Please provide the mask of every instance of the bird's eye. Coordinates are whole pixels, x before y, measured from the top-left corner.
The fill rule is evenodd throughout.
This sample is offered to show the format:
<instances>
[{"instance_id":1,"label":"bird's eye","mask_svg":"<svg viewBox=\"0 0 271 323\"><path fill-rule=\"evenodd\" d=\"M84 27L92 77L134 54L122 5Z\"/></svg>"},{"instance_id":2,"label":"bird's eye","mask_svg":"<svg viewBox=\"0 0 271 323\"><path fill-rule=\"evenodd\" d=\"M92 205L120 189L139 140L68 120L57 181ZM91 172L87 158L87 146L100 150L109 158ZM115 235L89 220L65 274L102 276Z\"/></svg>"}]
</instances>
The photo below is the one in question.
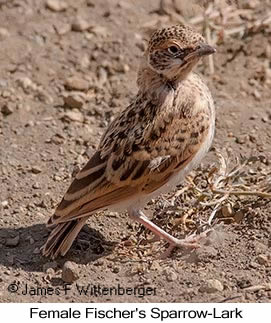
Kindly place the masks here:
<instances>
[{"instance_id":1,"label":"bird's eye","mask_svg":"<svg viewBox=\"0 0 271 323\"><path fill-rule=\"evenodd\" d=\"M174 54L176 54L179 50L180 49L176 46L173 45L169 47L168 48L169 53Z\"/></svg>"}]
</instances>

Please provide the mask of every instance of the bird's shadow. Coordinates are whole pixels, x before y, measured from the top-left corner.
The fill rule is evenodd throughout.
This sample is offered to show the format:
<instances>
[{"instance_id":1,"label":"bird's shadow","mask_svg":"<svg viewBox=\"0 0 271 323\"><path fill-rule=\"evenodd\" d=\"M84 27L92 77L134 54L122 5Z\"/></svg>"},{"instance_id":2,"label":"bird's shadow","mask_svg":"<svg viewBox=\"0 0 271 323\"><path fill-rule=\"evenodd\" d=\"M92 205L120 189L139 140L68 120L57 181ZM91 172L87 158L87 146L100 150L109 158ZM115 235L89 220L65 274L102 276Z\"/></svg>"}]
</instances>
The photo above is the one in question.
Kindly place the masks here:
<instances>
[{"instance_id":1,"label":"bird's shadow","mask_svg":"<svg viewBox=\"0 0 271 323\"><path fill-rule=\"evenodd\" d=\"M40 249L48 237L49 231L44 224L36 224L28 227L10 228L0 228L0 264L8 268L19 269L30 272L44 272L46 267L51 260L42 256ZM106 256L112 252L116 244L115 242L107 241L101 233L85 224L71 248L64 257L58 257L55 261L54 265L61 268L65 261L69 260L79 264L87 264L95 261L98 259Z\"/></svg>"}]
</instances>

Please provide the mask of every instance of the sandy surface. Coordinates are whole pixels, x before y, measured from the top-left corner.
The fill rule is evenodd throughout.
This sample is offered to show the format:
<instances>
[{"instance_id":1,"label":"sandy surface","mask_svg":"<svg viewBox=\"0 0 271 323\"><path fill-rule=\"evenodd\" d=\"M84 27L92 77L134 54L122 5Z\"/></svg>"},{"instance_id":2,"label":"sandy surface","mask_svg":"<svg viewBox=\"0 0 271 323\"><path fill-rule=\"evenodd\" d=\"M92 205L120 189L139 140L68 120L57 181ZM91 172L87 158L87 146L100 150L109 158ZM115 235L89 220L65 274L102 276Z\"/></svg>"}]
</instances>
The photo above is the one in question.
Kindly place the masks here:
<instances>
[{"instance_id":1,"label":"sandy surface","mask_svg":"<svg viewBox=\"0 0 271 323\"><path fill-rule=\"evenodd\" d=\"M81 0L67 1L64 7L56 0L51 8L45 6L46 1L31 0L0 1L0 248L0 301L5 302L169 302L214 302L230 300L234 302L268 302L271 298L271 220L269 199L237 197L233 206L234 212L242 212L241 221L226 221L221 232L223 239L217 239L193 252L178 250L169 259L159 259L164 242L147 242L152 237L148 232L129 220L127 215L109 212L92 216L67 255L53 262L41 256L39 250L48 234L45 224L70 183L72 174L86 162L98 143L103 132L116 113L122 110L136 92L135 81L138 61L144 44L139 26L157 21L171 18L156 13L160 1ZM255 169L255 176L270 176L271 129L270 64L271 43L270 27L242 37L238 34L227 38L218 45L214 61L215 73L210 75L207 62L198 67L198 71L203 74L212 91L217 108L217 126L213 149L230 148L233 156L262 156ZM164 217L166 200L172 201L172 194L152 202L147 208L148 215L154 214L154 220L170 232L172 221L190 208L189 200L179 203L179 211ZM249 8L253 18L260 18L271 10L270 1L253 1L255 8ZM192 215L193 220L208 217L212 211L208 209ZM208 164L216 160L212 150L203 163L202 169L208 170ZM180 227L174 234L181 236L187 232ZM71 285L65 285L65 281L72 281Z\"/></svg>"}]
</instances>

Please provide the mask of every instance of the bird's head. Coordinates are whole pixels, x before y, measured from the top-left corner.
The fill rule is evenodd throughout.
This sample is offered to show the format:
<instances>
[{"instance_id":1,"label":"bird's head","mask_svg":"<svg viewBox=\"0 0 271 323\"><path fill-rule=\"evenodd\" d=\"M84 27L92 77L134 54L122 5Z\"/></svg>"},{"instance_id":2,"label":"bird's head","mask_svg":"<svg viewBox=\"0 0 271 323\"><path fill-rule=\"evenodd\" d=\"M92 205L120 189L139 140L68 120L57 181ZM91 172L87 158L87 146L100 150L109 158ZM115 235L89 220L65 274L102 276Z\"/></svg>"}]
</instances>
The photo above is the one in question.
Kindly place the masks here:
<instances>
[{"instance_id":1,"label":"bird's head","mask_svg":"<svg viewBox=\"0 0 271 323\"><path fill-rule=\"evenodd\" d=\"M151 36L146 53L147 62L150 68L159 74L161 74L166 78L170 80L185 78L192 69L199 61L204 56L212 54L216 51L213 47L207 44L203 36L188 26L184 25L178 25L161 29L154 32Z\"/></svg>"}]
</instances>

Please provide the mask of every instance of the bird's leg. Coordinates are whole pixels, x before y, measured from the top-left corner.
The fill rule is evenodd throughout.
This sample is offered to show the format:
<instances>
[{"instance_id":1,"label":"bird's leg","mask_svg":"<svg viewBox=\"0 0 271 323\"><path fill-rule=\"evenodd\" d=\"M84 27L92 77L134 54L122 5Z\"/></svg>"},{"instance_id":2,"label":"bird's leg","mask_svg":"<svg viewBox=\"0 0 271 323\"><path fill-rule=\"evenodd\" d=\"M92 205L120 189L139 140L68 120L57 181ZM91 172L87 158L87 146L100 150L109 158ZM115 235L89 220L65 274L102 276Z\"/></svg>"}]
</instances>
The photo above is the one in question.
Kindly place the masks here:
<instances>
[{"instance_id":1,"label":"bird's leg","mask_svg":"<svg viewBox=\"0 0 271 323\"><path fill-rule=\"evenodd\" d=\"M190 236L184 239L178 239L169 234L162 229L156 225L144 215L144 213L140 210L132 209L130 210L129 211L129 216L134 220L142 224L147 228L153 232L156 236L163 239L167 241L170 245L166 252L169 255L172 250L176 247L181 247L194 249L200 247L200 244L196 241L199 240L196 236Z\"/></svg>"}]
</instances>

